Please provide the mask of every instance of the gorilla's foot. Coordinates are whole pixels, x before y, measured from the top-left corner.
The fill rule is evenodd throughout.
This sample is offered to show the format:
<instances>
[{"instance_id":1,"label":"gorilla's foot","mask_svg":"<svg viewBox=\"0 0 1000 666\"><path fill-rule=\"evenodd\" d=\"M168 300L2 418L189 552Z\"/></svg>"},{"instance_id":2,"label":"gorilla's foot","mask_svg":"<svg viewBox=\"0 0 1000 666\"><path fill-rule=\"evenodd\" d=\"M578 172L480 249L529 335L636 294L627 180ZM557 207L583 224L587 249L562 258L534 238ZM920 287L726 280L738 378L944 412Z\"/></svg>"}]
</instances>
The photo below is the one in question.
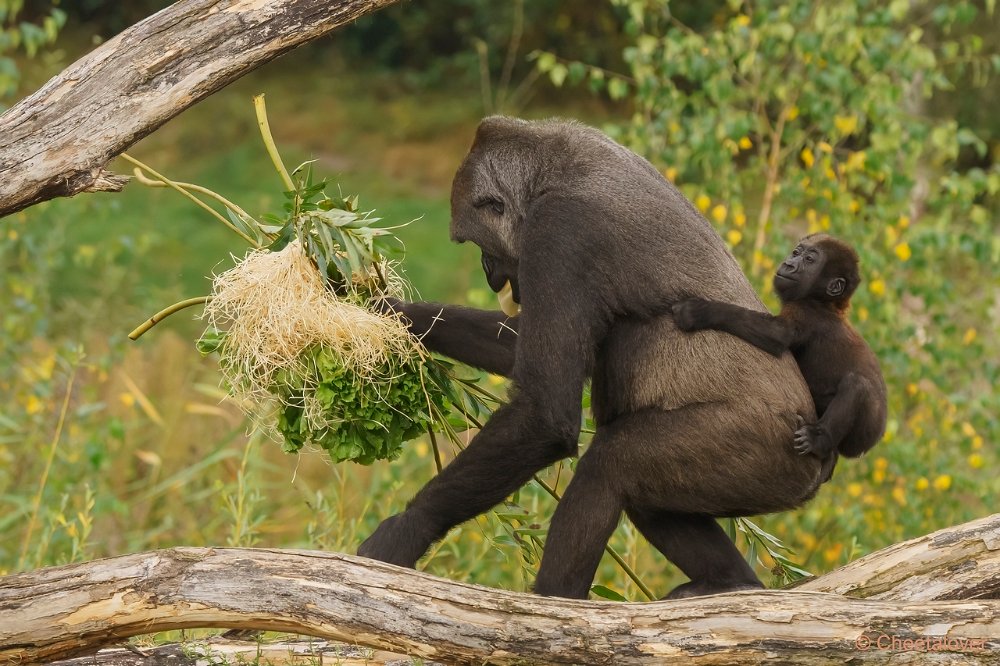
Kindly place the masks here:
<instances>
[{"instance_id":1,"label":"gorilla's foot","mask_svg":"<svg viewBox=\"0 0 1000 666\"><path fill-rule=\"evenodd\" d=\"M357 555L396 565L412 568L434 540L417 520L404 512L385 519L370 537L365 540L358 549Z\"/></svg>"},{"instance_id":2,"label":"gorilla's foot","mask_svg":"<svg viewBox=\"0 0 1000 666\"><path fill-rule=\"evenodd\" d=\"M734 581L730 582L718 581L691 581L674 588L664 599L671 600L740 591L764 589L764 585L758 581Z\"/></svg>"}]
</instances>

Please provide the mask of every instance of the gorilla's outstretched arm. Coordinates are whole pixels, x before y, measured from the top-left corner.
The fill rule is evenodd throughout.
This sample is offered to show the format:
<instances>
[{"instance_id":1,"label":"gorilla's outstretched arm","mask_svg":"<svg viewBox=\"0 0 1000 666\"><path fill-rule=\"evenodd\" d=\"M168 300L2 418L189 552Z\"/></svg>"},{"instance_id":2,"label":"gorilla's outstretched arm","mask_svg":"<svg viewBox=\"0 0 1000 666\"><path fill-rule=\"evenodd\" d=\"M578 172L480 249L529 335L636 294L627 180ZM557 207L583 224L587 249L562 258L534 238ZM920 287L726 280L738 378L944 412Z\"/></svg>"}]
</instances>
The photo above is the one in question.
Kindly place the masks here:
<instances>
[{"instance_id":1,"label":"gorilla's outstretched arm","mask_svg":"<svg viewBox=\"0 0 1000 666\"><path fill-rule=\"evenodd\" d=\"M519 323L519 317L509 317L501 311L486 311L461 306L422 302L409 303L391 302L390 307L410 321L410 330L430 350L448 356L466 364L506 377L510 376L514 366Z\"/></svg>"}]
</instances>

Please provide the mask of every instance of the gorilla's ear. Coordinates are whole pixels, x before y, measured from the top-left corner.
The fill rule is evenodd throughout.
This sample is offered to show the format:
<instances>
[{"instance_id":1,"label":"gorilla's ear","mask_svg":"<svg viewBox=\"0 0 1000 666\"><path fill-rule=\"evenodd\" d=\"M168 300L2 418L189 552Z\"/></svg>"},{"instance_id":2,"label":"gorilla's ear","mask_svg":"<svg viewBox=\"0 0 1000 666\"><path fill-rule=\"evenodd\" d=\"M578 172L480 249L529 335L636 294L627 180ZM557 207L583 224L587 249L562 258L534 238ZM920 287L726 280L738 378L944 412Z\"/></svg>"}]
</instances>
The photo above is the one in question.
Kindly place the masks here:
<instances>
[{"instance_id":1,"label":"gorilla's ear","mask_svg":"<svg viewBox=\"0 0 1000 666\"><path fill-rule=\"evenodd\" d=\"M846 279L839 277L829 281L827 288L827 294L832 297L838 297L844 293L846 286Z\"/></svg>"}]
</instances>

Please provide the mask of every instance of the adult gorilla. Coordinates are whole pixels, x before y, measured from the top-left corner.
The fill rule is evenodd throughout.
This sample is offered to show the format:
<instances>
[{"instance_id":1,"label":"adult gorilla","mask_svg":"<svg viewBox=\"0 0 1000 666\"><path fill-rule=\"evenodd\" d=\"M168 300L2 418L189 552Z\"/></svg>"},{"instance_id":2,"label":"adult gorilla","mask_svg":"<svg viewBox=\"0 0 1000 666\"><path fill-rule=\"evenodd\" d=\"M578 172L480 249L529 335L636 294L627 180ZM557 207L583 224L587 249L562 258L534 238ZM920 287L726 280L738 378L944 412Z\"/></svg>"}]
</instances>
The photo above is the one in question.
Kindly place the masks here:
<instances>
[{"instance_id":1,"label":"adult gorilla","mask_svg":"<svg viewBox=\"0 0 1000 666\"><path fill-rule=\"evenodd\" d=\"M404 512L386 519L358 550L361 555L410 567L450 528L497 505L541 469L578 451L582 392L588 377L592 380L592 410L598 429L553 517L535 587L539 594L585 598L604 548L623 510L648 540L691 579L669 595L679 597L762 586L714 517L762 514L797 507L813 495L820 481L820 460L796 454L792 439L799 417L815 420L812 400L790 353L778 359L732 336L712 331L686 334L677 329L664 304L695 296L763 311L763 307L724 243L692 205L646 161L594 129L564 121L529 122L493 116L484 120L453 182L451 236L457 242L471 241L481 248L488 284L498 292L509 282L521 307L520 316L426 303L395 304L430 349L513 379L511 402L499 409L463 453L415 495Z\"/></svg>"}]
</instances>

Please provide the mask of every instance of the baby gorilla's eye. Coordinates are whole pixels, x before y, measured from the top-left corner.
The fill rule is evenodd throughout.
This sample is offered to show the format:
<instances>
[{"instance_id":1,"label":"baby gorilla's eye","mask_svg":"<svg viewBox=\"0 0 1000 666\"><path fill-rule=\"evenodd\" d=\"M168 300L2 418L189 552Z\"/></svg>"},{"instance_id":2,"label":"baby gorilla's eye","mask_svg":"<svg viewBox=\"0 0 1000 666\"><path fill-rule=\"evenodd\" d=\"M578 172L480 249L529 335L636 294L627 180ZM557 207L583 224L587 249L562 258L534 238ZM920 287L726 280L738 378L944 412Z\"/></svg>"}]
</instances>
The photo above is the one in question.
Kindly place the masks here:
<instances>
[{"instance_id":1,"label":"baby gorilla's eye","mask_svg":"<svg viewBox=\"0 0 1000 666\"><path fill-rule=\"evenodd\" d=\"M809 263L813 263L815 261L815 257L814 256L810 254L811 255L806 255L805 260L805 261Z\"/></svg>"}]
</instances>

